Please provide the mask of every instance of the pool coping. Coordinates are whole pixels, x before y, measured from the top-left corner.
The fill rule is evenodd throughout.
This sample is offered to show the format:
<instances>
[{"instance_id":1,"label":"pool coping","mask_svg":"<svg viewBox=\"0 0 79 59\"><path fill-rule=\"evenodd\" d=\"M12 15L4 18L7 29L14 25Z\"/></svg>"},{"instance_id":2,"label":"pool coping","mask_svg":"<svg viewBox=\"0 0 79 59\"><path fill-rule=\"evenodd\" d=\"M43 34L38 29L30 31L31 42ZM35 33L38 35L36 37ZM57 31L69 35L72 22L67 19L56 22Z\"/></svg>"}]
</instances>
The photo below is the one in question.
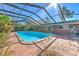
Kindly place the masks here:
<instances>
[{"instance_id":1,"label":"pool coping","mask_svg":"<svg viewBox=\"0 0 79 59\"><path fill-rule=\"evenodd\" d=\"M37 43L39 43L48 39L50 39L48 38L53 36L49 36L45 38L43 38L40 40L31 42L27 43L29 42L25 42L16 34L18 33L14 32L20 44L27 45L33 45Z\"/></svg>"}]
</instances>

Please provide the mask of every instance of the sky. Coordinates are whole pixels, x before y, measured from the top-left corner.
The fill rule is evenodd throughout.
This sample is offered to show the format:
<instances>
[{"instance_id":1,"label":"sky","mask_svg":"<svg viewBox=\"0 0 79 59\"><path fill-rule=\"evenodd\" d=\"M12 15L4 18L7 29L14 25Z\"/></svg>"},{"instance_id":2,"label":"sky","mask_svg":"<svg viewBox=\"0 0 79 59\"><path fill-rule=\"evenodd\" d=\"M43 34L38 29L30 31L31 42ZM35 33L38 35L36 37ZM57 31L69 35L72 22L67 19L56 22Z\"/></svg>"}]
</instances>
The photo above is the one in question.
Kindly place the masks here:
<instances>
[{"instance_id":1,"label":"sky","mask_svg":"<svg viewBox=\"0 0 79 59\"><path fill-rule=\"evenodd\" d=\"M12 7L2 4L0 4L0 9L2 9L14 12L18 13L22 12L20 13L26 15L31 16L35 19L40 21L41 23L41 20L36 16L30 13L16 9ZM75 12L75 14L79 14L79 3L61 3L60 5L62 6L60 7L65 6L69 9ZM53 3L44 8L50 13L51 16L57 15L55 14L58 14L58 10L59 10L57 6L57 3ZM24 9L26 9L30 11L35 12L40 9L38 8L27 6L26 6L19 4L14 4L22 8L24 7ZM52 20L46 13L46 12L42 9L35 14L39 15L42 19L46 19L44 18L49 17L50 20L52 21ZM72 20L79 20L78 16L79 18L79 15L74 15L74 17L69 19L66 19L67 21ZM61 20L59 16L55 16L57 17L52 17L54 18L56 22L60 22ZM36 5L43 6L43 7L48 3L33 3ZM19 15L12 14L10 15L14 15L17 16ZM18 20L22 20L19 18L18 18ZM10 13L5 12L8 14L10 14ZM25 16L21 16L19 17L24 17ZM0 12L2 12L1 10Z\"/></svg>"}]
</instances>

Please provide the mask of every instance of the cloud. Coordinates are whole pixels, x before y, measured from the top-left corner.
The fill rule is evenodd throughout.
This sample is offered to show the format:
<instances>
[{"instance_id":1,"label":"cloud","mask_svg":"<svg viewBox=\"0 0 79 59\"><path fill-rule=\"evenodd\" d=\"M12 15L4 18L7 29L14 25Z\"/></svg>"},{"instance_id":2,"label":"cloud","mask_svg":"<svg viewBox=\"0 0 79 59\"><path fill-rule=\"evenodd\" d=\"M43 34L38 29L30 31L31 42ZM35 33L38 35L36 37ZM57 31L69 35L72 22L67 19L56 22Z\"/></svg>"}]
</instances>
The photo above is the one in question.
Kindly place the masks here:
<instances>
[{"instance_id":1,"label":"cloud","mask_svg":"<svg viewBox=\"0 0 79 59\"><path fill-rule=\"evenodd\" d=\"M46 8L47 10L52 7L55 9L57 9L57 3L50 3L52 4L48 4L50 5Z\"/></svg>"},{"instance_id":2,"label":"cloud","mask_svg":"<svg viewBox=\"0 0 79 59\"><path fill-rule=\"evenodd\" d=\"M53 3L49 4L46 8L46 10L50 9L52 6L54 9L56 13L57 11L56 12L57 8L57 3ZM40 14L43 18L45 15L45 13L43 12Z\"/></svg>"}]
</instances>

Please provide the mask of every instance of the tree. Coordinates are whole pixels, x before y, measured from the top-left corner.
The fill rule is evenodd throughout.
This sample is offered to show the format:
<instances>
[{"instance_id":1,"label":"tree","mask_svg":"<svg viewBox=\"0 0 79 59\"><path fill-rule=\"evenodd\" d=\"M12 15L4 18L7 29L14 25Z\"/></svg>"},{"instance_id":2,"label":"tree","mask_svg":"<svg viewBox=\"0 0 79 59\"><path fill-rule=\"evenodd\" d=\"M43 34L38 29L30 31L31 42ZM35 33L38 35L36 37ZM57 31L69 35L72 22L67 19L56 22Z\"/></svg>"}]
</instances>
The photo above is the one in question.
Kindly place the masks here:
<instances>
[{"instance_id":1,"label":"tree","mask_svg":"<svg viewBox=\"0 0 79 59\"><path fill-rule=\"evenodd\" d=\"M75 12L71 10L64 6L62 7L62 11L63 13L65 18L69 18L73 17L74 13Z\"/></svg>"},{"instance_id":2,"label":"tree","mask_svg":"<svg viewBox=\"0 0 79 59\"><path fill-rule=\"evenodd\" d=\"M73 10L66 8L68 7L62 6L61 8L60 4L58 4L60 17L62 20L63 21L65 21L66 18L70 18L73 17L74 11L71 11Z\"/></svg>"}]
</instances>

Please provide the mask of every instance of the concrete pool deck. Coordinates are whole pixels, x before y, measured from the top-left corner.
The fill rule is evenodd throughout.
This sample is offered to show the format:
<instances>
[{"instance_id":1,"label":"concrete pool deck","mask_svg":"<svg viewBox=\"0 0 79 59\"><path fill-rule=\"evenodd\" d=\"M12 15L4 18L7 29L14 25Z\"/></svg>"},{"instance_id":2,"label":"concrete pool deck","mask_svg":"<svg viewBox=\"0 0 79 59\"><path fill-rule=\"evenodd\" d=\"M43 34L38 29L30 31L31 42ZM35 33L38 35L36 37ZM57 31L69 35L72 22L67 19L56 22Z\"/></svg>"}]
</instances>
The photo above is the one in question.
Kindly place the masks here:
<instances>
[{"instance_id":1,"label":"concrete pool deck","mask_svg":"<svg viewBox=\"0 0 79 59\"><path fill-rule=\"evenodd\" d=\"M43 49L53 40L56 38L56 41L47 49L49 50L53 50L57 52L58 53L59 53L64 56L70 56L74 55L72 56L79 55L79 43L75 41L72 40L72 39L64 37L64 36L60 37L50 37L52 38L48 40L48 39L45 40L37 44L39 46ZM10 46L9 51L13 51L12 56L35 56L39 54L41 50L37 47L34 45L23 45L19 43L17 38L14 32L12 32L11 34L10 32L9 39L8 41ZM5 50L5 47L4 48ZM52 51L52 53L53 53L53 52Z\"/></svg>"}]
</instances>

